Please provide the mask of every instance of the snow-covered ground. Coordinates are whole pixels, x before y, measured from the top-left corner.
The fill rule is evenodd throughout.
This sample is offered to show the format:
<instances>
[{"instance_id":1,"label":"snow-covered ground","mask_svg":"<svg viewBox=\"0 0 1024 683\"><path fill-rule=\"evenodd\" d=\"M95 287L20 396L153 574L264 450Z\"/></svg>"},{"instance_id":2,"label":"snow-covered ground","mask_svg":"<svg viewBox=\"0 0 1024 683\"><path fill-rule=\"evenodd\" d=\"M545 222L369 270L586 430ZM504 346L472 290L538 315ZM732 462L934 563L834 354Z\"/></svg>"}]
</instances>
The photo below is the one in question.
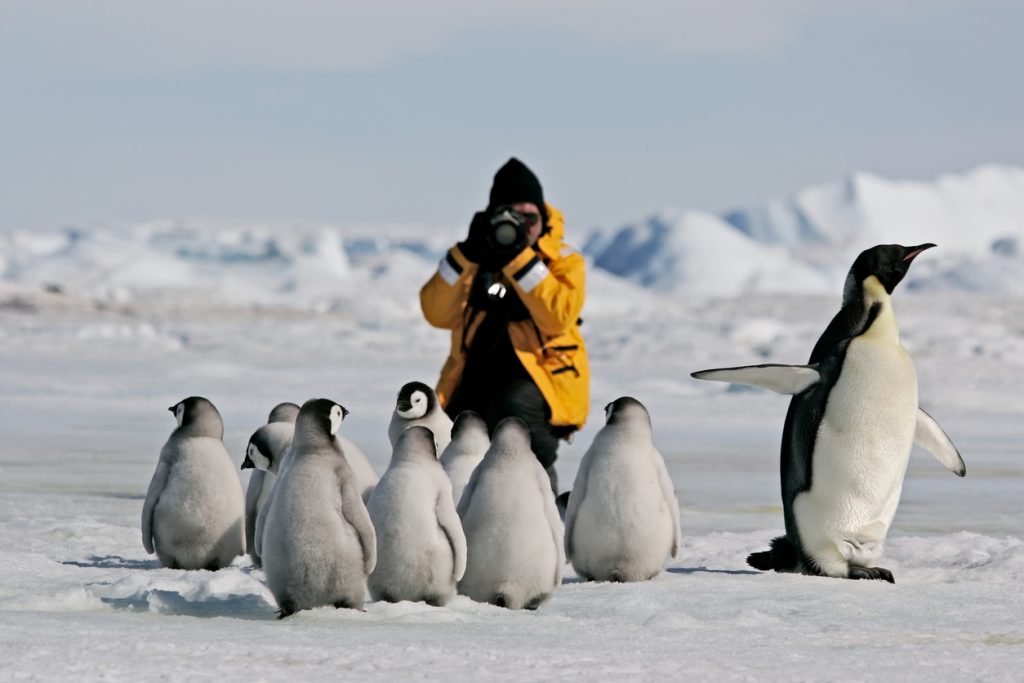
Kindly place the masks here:
<instances>
[{"instance_id":1,"label":"snow-covered ground","mask_svg":"<svg viewBox=\"0 0 1024 683\"><path fill-rule=\"evenodd\" d=\"M568 488L607 402L627 393L647 404L681 504L684 541L681 556L655 581L634 585L580 584L571 572L553 599L536 613L516 613L458 598L445 608L369 603L364 614L323 608L277 622L272 598L247 559L217 573L165 570L141 548L139 521L143 498L161 446L175 423L165 408L193 393L211 398L224 416L227 447L240 464L246 440L276 402L329 396L353 411L342 427L382 473L389 456L386 428L397 389L412 378L433 383L447 349L447 335L421 321L415 293L453 233L421 237L411 227L340 234L328 226L237 226L210 230L186 224L154 224L6 236L0 244L0 644L3 679L297 679L594 680L1020 680L1024 651L1024 393L1024 304L997 272L980 292L956 277L897 291L895 299L903 340L918 364L922 403L958 444L969 472L959 480L923 451L914 454L885 555L896 585L757 573L743 561L782 529L777 450L787 401L771 392L737 390L688 378L694 369L751 362L802 362L840 302L830 274L787 247L786 258L824 276L813 295L756 283L785 275L760 252L715 235L699 258L735 259L760 274L744 292L693 294L665 251L686 252L705 232L673 233L654 250L662 277L621 279L592 268L583 328L592 357L592 419L557 462L563 488ZM1019 254L985 244L963 262L1002 258L1020 280ZM938 248L919 258L922 273Z\"/></svg>"}]
</instances>

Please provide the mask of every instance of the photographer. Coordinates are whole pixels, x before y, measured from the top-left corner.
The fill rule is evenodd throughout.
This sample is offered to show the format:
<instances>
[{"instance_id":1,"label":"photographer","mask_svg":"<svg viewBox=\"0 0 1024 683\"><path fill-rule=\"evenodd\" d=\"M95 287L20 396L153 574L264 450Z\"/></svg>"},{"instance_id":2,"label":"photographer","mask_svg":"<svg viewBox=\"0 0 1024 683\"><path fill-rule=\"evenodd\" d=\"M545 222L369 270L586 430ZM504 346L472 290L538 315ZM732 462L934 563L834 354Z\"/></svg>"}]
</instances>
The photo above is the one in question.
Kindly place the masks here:
<instances>
[{"instance_id":1,"label":"photographer","mask_svg":"<svg viewBox=\"0 0 1024 683\"><path fill-rule=\"evenodd\" d=\"M562 213L545 203L541 186L535 175L521 162L513 157L495 174L487 209L473 217L467 238L450 249L419 295L426 320L433 326L452 330L452 346L437 386L438 399L452 418L465 409L479 413L492 433L499 420L512 415L522 418L530 428L532 449L550 477L553 491L559 494L554 466L559 438L567 438L584 424L589 408L589 373L585 347L578 327L584 300L585 265L583 256L562 243L564 229Z\"/></svg>"}]
</instances>

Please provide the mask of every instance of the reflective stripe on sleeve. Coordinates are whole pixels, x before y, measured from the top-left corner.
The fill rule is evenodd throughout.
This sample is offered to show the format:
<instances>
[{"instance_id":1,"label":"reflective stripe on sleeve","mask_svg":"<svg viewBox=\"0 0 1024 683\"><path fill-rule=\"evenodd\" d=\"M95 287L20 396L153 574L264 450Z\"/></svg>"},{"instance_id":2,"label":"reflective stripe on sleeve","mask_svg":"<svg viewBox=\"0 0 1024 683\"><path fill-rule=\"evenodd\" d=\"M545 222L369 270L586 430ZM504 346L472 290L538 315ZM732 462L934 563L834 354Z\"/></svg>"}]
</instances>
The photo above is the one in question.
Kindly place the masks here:
<instances>
[{"instance_id":1,"label":"reflective stripe on sleeve","mask_svg":"<svg viewBox=\"0 0 1024 683\"><path fill-rule=\"evenodd\" d=\"M548 269L542 260L538 257L534 257L533 259L517 272L515 273L514 278L525 292L529 292L542 282L549 273Z\"/></svg>"},{"instance_id":2,"label":"reflective stripe on sleeve","mask_svg":"<svg viewBox=\"0 0 1024 683\"><path fill-rule=\"evenodd\" d=\"M448 285L454 285L457 281L462 270L461 266L457 262L449 251L439 263L438 272Z\"/></svg>"}]
</instances>

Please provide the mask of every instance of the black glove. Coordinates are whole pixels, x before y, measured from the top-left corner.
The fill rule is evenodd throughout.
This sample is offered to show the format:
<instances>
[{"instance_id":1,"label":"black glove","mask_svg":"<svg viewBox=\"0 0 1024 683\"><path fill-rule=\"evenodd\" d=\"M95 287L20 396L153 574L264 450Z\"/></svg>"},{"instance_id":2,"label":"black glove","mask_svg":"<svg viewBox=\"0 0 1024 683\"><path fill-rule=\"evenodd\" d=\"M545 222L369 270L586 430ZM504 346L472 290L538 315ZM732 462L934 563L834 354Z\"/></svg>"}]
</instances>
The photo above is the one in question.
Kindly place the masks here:
<instances>
[{"instance_id":1,"label":"black glove","mask_svg":"<svg viewBox=\"0 0 1024 683\"><path fill-rule=\"evenodd\" d=\"M477 212L471 222L467 238L458 244L459 249L468 260L479 264L489 247L488 234L490 227L490 216L484 212Z\"/></svg>"}]
</instances>

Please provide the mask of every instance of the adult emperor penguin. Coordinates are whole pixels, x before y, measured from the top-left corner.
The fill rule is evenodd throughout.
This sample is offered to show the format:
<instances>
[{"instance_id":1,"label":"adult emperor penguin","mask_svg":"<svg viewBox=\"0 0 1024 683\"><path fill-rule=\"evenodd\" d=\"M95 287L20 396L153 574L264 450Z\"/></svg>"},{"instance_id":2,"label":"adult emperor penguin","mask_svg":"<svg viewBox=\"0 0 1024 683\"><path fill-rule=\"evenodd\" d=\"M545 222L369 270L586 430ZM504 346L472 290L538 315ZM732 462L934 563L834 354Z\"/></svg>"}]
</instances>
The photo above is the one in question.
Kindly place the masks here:
<instances>
[{"instance_id":1,"label":"adult emperor penguin","mask_svg":"<svg viewBox=\"0 0 1024 683\"><path fill-rule=\"evenodd\" d=\"M453 596L466 567L466 540L453 500L450 482L436 456L433 432L421 424L404 429L395 446L390 465L378 484L368 504L368 511L376 533L377 545L377 565L367 581L370 594L376 600L395 602L404 600L425 602L437 606L445 605Z\"/></svg>"},{"instance_id":2,"label":"adult emperor penguin","mask_svg":"<svg viewBox=\"0 0 1024 683\"><path fill-rule=\"evenodd\" d=\"M565 521L565 548L567 557L580 576L587 580L612 581L638 581L651 579L662 571L668 559L677 557L680 544L679 504L662 457L653 443L651 420L645 407L633 397L622 397L606 406L606 423L582 458L567 507Z\"/></svg>"},{"instance_id":3,"label":"adult emperor penguin","mask_svg":"<svg viewBox=\"0 0 1024 683\"><path fill-rule=\"evenodd\" d=\"M365 580L376 563L376 541L373 527L355 481L354 475L334 437L347 411L341 406L327 399L310 399L300 409L287 465L279 474L266 516L261 551L266 581L280 608L279 617L283 618L299 610L329 605L360 609L365 601Z\"/></svg>"},{"instance_id":4,"label":"adult emperor penguin","mask_svg":"<svg viewBox=\"0 0 1024 683\"><path fill-rule=\"evenodd\" d=\"M879 245L859 254L846 279L843 304L814 347L807 366L762 365L693 372L695 378L759 386L793 396L782 433L781 480L786 534L773 540L769 550L749 555L747 562L757 569L856 579L878 579L894 582L892 572L876 565L898 503L912 445L918 443L958 476L965 475L965 466L957 450L936 422L919 407L916 373L910 357L901 344L890 296L918 255L935 244L913 246Z\"/></svg>"},{"instance_id":5,"label":"adult emperor penguin","mask_svg":"<svg viewBox=\"0 0 1024 683\"><path fill-rule=\"evenodd\" d=\"M421 424L431 429L435 436L436 452L441 455L451 440L452 421L441 407L434 390L424 383L415 381L406 384L400 389L396 402L396 406L389 424L388 433L391 445L395 445L403 429L416 424Z\"/></svg>"},{"instance_id":6,"label":"adult emperor penguin","mask_svg":"<svg viewBox=\"0 0 1024 683\"><path fill-rule=\"evenodd\" d=\"M241 469L252 469L245 499L246 531L247 548L255 566L261 566L259 551L255 542L255 535L259 515L269 500L276 480L276 476L291 444L294 432L294 424L278 421L263 425L250 437Z\"/></svg>"},{"instance_id":7,"label":"adult emperor penguin","mask_svg":"<svg viewBox=\"0 0 1024 683\"><path fill-rule=\"evenodd\" d=\"M474 600L512 609L535 609L548 599L561 582L565 559L563 549L563 525L556 509L549 478L531 450L529 432L525 422L515 417L508 417L497 424L492 442L483 460L473 473L458 506L467 542L467 567L457 590Z\"/></svg>"},{"instance_id":8,"label":"adult emperor penguin","mask_svg":"<svg viewBox=\"0 0 1024 683\"><path fill-rule=\"evenodd\" d=\"M490 444L486 424L477 413L468 410L462 412L456 417L451 432L452 440L442 454L440 461L451 483L452 495L457 505L472 473L482 460Z\"/></svg>"},{"instance_id":9,"label":"adult emperor penguin","mask_svg":"<svg viewBox=\"0 0 1024 683\"><path fill-rule=\"evenodd\" d=\"M163 566L172 568L216 570L230 564L234 557L245 553L244 504L241 482L222 440L224 429L221 417L214 405L205 398L193 396L185 399L168 409L175 414L177 426L161 450L157 466L149 486L141 517L142 541L147 552L156 553Z\"/></svg>"}]
</instances>

